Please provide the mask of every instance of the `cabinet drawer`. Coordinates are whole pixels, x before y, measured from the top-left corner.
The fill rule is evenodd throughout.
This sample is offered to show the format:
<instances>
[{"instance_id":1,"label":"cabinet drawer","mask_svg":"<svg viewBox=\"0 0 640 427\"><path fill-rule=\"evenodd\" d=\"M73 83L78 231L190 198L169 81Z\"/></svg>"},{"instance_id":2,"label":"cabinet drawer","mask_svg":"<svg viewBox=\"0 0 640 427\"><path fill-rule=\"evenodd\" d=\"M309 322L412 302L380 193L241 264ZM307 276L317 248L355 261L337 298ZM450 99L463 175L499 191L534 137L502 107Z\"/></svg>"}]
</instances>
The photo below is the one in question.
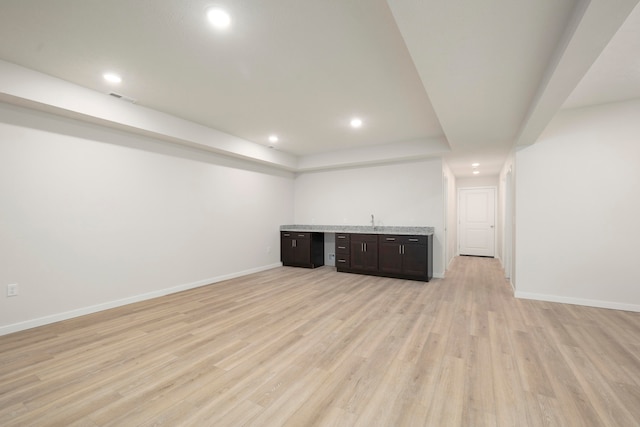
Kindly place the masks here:
<instances>
[{"instance_id":1,"label":"cabinet drawer","mask_svg":"<svg viewBox=\"0 0 640 427\"><path fill-rule=\"evenodd\" d=\"M336 250L336 254L348 254L349 252L349 242L347 241L336 241L335 246Z\"/></svg>"},{"instance_id":2,"label":"cabinet drawer","mask_svg":"<svg viewBox=\"0 0 640 427\"><path fill-rule=\"evenodd\" d=\"M350 266L350 258L348 254L341 254L337 253L336 256L336 267L339 268L349 268Z\"/></svg>"},{"instance_id":3,"label":"cabinet drawer","mask_svg":"<svg viewBox=\"0 0 640 427\"><path fill-rule=\"evenodd\" d=\"M403 236L404 238L404 243L409 244L413 244L426 245L427 243L427 236Z\"/></svg>"},{"instance_id":4,"label":"cabinet drawer","mask_svg":"<svg viewBox=\"0 0 640 427\"><path fill-rule=\"evenodd\" d=\"M380 243L390 243L409 244L413 244L426 245L427 241L427 236L411 235L380 235Z\"/></svg>"},{"instance_id":5,"label":"cabinet drawer","mask_svg":"<svg viewBox=\"0 0 640 427\"><path fill-rule=\"evenodd\" d=\"M284 231L281 231L281 237L285 238L298 239L310 239L312 234L313 233L307 232L306 232Z\"/></svg>"},{"instance_id":6,"label":"cabinet drawer","mask_svg":"<svg viewBox=\"0 0 640 427\"><path fill-rule=\"evenodd\" d=\"M335 238L336 262L341 257L347 256L349 254L350 234L348 233L336 233Z\"/></svg>"}]
</instances>

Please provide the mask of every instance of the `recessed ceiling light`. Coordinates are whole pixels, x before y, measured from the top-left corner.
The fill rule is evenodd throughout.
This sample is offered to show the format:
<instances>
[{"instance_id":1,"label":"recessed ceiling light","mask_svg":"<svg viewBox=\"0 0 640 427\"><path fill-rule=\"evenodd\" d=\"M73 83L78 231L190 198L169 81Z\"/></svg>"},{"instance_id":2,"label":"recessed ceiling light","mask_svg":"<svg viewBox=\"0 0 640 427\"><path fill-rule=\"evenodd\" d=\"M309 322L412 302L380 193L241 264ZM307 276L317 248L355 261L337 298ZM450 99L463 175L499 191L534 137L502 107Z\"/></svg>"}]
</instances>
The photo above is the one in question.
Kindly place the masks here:
<instances>
[{"instance_id":1,"label":"recessed ceiling light","mask_svg":"<svg viewBox=\"0 0 640 427\"><path fill-rule=\"evenodd\" d=\"M480 172L478 170L474 170L473 173L475 175L479 174Z\"/></svg>"},{"instance_id":2,"label":"recessed ceiling light","mask_svg":"<svg viewBox=\"0 0 640 427\"><path fill-rule=\"evenodd\" d=\"M353 118L350 122L351 127L356 128L360 128L362 125L362 120L358 118Z\"/></svg>"},{"instance_id":3,"label":"recessed ceiling light","mask_svg":"<svg viewBox=\"0 0 640 427\"><path fill-rule=\"evenodd\" d=\"M269 141L273 143L278 142L279 139L278 138L276 135L272 135L268 137Z\"/></svg>"},{"instance_id":4,"label":"recessed ceiling light","mask_svg":"<svg viewBox=\"0 0 640 427\"><path fill-rule=\"evenodd\" d=\"M217 7L212 7L207 12L207 17L211 24L215 27L219 29L225 29L229 27L231 23L231 18L229 14L225 11Z\"/></svg>"},{"instance_id":5,"label":"recessed ceiling light","mask_svg":"<svg viewBox=\"0 0 640 427\"><path fill-rule=\"evenodd\" d=\"M472 166L473 167L475 168L479 166L479 163L473 163Z\"/></svg>"},{"instance_id":6,"label":"recessed ceiling light","mask_svg":"<svg viewBox=\"0 0 640 427\"><path fill-rule=\"evenodd\" d=\"M104 75L103 73L103 78L107 81L111 83L121 83L122 79L120 76L114 73L105 73Z\"/></svg>"}]
</instances>

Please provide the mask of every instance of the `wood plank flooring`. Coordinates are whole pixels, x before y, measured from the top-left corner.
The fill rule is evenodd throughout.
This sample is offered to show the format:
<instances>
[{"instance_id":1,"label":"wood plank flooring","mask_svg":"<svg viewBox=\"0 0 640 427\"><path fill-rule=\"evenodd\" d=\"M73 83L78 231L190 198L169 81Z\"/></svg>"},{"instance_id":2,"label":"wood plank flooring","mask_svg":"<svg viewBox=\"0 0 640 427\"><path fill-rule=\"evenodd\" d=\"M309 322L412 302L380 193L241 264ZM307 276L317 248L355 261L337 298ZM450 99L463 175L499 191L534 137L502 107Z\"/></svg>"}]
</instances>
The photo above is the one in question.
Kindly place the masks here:
<instances>
[{"instance_id":1,"label":"wood plank flooring","mask_svg":"<svg viewBox=\"0 0 640 427\"><path fill-rule=\"evenodd\" d=\"M285 267L6 336L0 338L0 425L8 426L440 426L640 426L640 313L635 313L515 299L496 259L457 257L446 279L426 283L338 273L331 267L310 270Z\"/></svg>"}]
</instances>

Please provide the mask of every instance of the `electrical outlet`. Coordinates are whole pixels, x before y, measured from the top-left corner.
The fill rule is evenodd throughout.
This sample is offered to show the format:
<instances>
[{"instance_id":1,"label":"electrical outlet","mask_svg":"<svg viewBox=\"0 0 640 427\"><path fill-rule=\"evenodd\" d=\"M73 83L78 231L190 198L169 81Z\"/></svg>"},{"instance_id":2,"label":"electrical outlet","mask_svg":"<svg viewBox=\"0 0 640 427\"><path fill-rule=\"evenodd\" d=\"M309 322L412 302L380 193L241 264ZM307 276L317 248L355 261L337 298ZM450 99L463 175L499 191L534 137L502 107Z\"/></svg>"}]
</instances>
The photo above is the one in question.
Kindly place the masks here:
<instances>
[{"instance_id":1,"label":"electrical outlet","mask_svg":"<svg viewBox=\"0 0 640 427\"><path fill-rule=\"evenodd\" d=\"M334 261L335 259L335 254L333 253L329 253L328 256L330 261Z\"/></svg>"},{"instance_id":2,"label":"electrical outlet","mask_svg":"<svg viewBox=\"0 0 640 427\"><path fill-rule=\"evenodd\" d=\"M18 294L18 284L8 284L7 287L7 297L17 296Z\"/></svg>"}]
</instances>

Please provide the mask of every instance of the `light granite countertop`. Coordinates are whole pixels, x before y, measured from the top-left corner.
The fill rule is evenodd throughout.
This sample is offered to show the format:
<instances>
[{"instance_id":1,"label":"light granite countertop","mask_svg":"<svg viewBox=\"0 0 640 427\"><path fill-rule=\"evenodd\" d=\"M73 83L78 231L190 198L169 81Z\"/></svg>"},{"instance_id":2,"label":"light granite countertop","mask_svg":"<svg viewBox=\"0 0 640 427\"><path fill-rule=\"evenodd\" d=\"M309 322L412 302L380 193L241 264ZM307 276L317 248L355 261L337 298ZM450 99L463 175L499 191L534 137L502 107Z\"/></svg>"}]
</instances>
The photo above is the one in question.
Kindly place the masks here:
<instances>
[{"instance_id":1,"label":"light granite countertop","mask_svg":"<svg viewBox=\"0 0 640 427\"><path fill-rule=\"evenodd\" d=\"M303 232L345 233L378 234L413 235L433 235L434 231L434 227L409 226L364 226L342 225L307 225L298 224L294 225L280 225L280 231Z\"/></svg>"}]
</instances>

